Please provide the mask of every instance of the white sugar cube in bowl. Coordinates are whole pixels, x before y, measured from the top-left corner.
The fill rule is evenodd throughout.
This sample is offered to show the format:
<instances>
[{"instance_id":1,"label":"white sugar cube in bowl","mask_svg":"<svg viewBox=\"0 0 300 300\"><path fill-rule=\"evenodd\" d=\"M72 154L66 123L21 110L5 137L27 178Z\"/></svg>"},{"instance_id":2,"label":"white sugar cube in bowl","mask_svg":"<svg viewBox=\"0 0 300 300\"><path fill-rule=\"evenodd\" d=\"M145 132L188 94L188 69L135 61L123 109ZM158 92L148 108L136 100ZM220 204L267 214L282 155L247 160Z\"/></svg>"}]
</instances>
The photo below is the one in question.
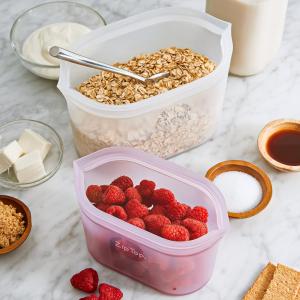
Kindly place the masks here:
<instances>
[{"instance_id":1,"label":"white sugar cube in bowl","mask_svg":"<svg viewBox=\"0 0 300 300\"><path fill-rule=\"evenodd\" d=\"M17 160L23 153L23 149L22 148L16 140L14 140L7 145L3 147L0 151L0 174L1 174L9 169Z\"/></svg>"},{"instance_id":2,"label":"white sugar cube in bowl","mask_svg":"<svg viewBox=\"0 0 300 300\"><path fill-rule=\"evenodd\" d=\"M51 143L44 138L44 137L30 129L25 129L22 134L19 140L19 144L23 149L25 153L29 153L34 151L38 151L39 152L42 159L43 160L44 160L48 153L51 147Z\"/></svg>"},{"instance_id":3,"label":"white sugar cube in bowl","mask_svg":"<svg viewBox=\"0 0 300 300\"><path fill-rule=\"evenodd\" d=\"M0 149L4 150L10 145L8 157L15 157L7 169L0 173L0 186L15 189L20 189L32 187L42 183L51 178L58 170L61 164L63 155L63 144L61 139L57 132L50 126L42 122L24 119L10 122L0 126ZM3 152L0 152L0 172L2 167L4 168L4 159ZM20 147L19 153L16 144ZM22 151L20 155L18 154Z\"/></svg>"},{"instance_id":4,"label":"white sugar cube in bowl","mask_svg":"<svg viewBox=\"0 0 300 300\"><path fill-rule=\"evenodd\" d=\"M47 175L46 174L45 168L44 166L40 151L36 150L24 155L18 159L17 160L14 165L14 171L19 183L26 183L33 182L42 178Z\"/></svg>"}]
</instances>

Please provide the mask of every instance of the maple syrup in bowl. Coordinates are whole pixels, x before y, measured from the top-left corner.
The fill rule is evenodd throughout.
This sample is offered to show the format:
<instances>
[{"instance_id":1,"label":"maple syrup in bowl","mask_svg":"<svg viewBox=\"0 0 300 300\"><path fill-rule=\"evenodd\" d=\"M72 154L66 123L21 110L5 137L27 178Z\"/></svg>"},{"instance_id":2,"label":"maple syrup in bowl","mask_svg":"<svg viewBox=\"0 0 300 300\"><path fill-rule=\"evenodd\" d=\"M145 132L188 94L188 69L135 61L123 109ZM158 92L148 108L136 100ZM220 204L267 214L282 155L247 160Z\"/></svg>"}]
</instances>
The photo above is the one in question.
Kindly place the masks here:
<instances>
[{"instance_id":1,"label":"maple syrup in bowl","mask_svg":"<svg viewBox=\"0 0 300 300\"><path fill-rule=\"evenodd\" d=\"M267 150L270 156L277 161L287 165L295 166L300 165L300 131L292 130L282 130L273 134L269 139L267 145Z\"/></svg>"},{"instance_id":2,"label":"maple syrup in bowl","mask_svg":"<svg viewBox=\"0 0 300 300\"><path fill-rule=\"evenodd\" d=\"M266 125L259 135L258 144L260 152L266 161L272 165L272 166L281 171L300 171L300 121L296 120L288 120L285 119L273 121Z\"/></svg>"}]
</instances>

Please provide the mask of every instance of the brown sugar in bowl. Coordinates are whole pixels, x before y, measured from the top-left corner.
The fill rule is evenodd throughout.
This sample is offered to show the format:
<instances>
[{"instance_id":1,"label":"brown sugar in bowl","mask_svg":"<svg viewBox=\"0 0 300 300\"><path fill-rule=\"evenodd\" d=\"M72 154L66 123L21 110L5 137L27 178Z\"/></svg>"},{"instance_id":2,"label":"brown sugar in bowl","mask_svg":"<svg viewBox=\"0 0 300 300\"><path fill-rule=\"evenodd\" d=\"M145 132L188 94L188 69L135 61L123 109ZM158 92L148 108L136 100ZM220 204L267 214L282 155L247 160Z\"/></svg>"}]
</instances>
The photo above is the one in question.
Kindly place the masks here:
<instances>
[{"instance_id":1,"label":"brown sugar in bowl","mask_svg":"<svg viewBox=\"0 0 300 300\"><path fill-rule=\"evenodd\" d=\"M259 151L262 156L271 166L280 171L285 172L300 172L300 165L287 165L280 162L274 159L268 152L267 145L269 140L272 135L281 131L289 130L298 131L300 134L300 121L291 119L278 119L280 120L275 120L267 124L262 130L259 135L257 144L258 144Z\"/></svg>"},{"instance_id":2,"label":"brown sugar in bowl","mask_svg":"<svg viewBox=\"0 0 300 300\"><path fill-rule=\"evenodd\" d=\"M22 245L29 235L32 227L31 216L31 214L29 208L21 201L13 197L4 195L0 195L0 201L7 205L11 205L16 208L17 213L22 213L25 226L25 230L21 237L16 241L12 244L4 248L0 248L0 255L9 253L15 250Z\"/></svg>"},{"instance_id":3,"label":"brown sugar in bowl","mask_svg":"<svg viewBox=\"0 0 300 300\"><path fill-rule=\"evenodd\" d=\"M252 163L240 160L229 160L217 164L211 168L207 171L206 176L209 180L214 181L215 178L222 173L230 171L238 171L246 173L252 176L260 183L262 190L262 198L259 204L255 207L250 210L243 212L235 213L237 212L228 212L229 217L234 218L242 219L251 217L257 214L263 210L269 203L271 199L272 195L272 184L267 174L261 169Z\"/></svg>"}]
</instances>

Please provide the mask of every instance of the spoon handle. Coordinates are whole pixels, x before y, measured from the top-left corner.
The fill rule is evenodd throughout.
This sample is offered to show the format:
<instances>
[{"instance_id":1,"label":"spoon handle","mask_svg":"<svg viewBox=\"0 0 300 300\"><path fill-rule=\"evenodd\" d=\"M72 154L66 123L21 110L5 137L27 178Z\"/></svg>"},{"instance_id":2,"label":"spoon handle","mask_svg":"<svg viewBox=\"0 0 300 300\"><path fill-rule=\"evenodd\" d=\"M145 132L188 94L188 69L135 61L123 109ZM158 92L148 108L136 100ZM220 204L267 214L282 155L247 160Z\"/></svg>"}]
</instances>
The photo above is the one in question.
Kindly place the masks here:
<instances>
[{"instance_id":1,"label":"spoon handle","mask_svg":"<svg viewBox=\"0 0 300 300\"><path fill-rule=\"evenodd\" d=\"M50 48L49 53L52 56L56 58L77 64L84 66L102 70L105 71L111 72L117 74L130 77L142 82L145 83L146 79L143 77L124 69L118 68L107 64L101 63L83 56L67 50L66 49L55 46L54 46Z\"/></svg>"}]
</instances>

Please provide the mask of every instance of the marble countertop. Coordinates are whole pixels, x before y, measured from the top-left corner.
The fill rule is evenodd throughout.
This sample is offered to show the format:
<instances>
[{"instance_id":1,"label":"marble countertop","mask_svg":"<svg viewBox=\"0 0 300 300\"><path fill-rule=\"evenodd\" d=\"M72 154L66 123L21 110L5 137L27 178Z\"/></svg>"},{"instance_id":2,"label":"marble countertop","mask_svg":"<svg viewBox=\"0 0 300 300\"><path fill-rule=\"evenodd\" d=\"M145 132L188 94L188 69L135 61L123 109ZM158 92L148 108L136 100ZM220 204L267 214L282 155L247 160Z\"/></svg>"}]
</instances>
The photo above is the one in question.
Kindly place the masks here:
<instances>
[{"instance_id":1,"label":"marble countertop","mask_svg":"<svg viewBox=\"0 0 300 300\"><path fill-rule=\"evenodd\" d=\"M173 158L172 161L202 174L212 165L225 159L243 159L256 163L268 172L272 180L274 188L274 196L268 208L256 217L245 220L231 220L231 230L222 241L219 250L214 274L208 285L198 292L180 298L189 299L222 300L237 300L241 298L259 271L268 261L279 262L300 269L300 195L299 190L300 174L287 174L279 173L267 166L259 156L256 146L256 139L260 130L268 121L279 118L300 118L300 49L299 45L300 33L300 3L296 0L290 0L285 31L279 55L265 71L259 75L247 78L230 77L220 126L214 138L198 148ZM9 45L9 30L18 12L41 2L37 0L15 1L13 6L10 0L2 0L0 4L0 62L1 66L0 79L0 123L21 118L30 118L45 121L57 129L64 141L65 151L63 163L58 173L49 181L35 188L24 191L14 191L0 188L0 194L8 194L24 200L32 211L33 227L30 237L22 247L13 253L0 257L0 300L28 299L33 300L58 300L79 299L81 295L72 289L68 282L70 275L84 267L96 267L100 272L101 280L109 282L122 288L124 292L124 299L173 299L96 263L87 252L73 185L72 161L77 157L73 146L66 105L54 82L41 79L31 74L21 66ZM109 22L153 8L169 5L191 6L201 10L204 1L190 0L101 0L87 0L83 2L92 5L100 11Z\"/></svg>"}]
</instances>

